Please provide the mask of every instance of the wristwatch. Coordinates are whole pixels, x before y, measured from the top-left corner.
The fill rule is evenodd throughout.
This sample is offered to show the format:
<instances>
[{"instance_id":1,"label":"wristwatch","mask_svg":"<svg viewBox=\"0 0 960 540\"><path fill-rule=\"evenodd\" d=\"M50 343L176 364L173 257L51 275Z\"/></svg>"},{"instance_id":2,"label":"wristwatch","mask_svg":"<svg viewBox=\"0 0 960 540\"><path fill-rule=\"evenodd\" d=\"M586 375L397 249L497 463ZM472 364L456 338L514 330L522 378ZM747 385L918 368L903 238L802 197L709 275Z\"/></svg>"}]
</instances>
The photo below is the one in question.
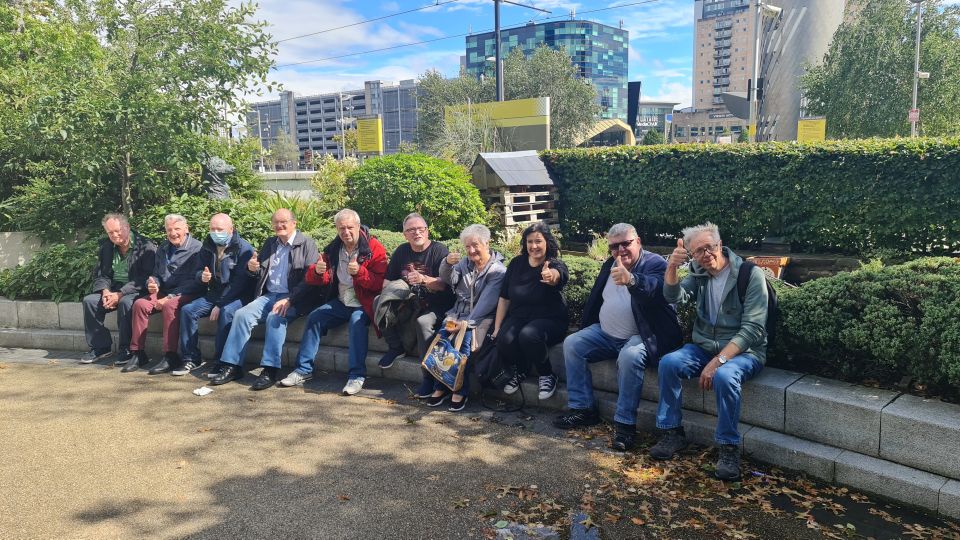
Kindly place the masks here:
<instances>
[{"instance_id":1,"label":"wristwatch","mask_svg":"<svg viewBox=\"0 0 960 540\"><path fill-rule=\"evenodd\" d=\"M719 354L715 357L718 359L720 365L722 365L726 363L729 359L725 356L723 354Z\"/></svg>"},{"instance_id":2,"label":"wristwatch","mask_svg":"<svg viewBox=\"0 0 960 540\"><path fill-rule=\"evenodd\" d=\"M631 275L630 280L628 284L628 287L632 287L636 285L636 276L632 274Z\"/></svg>"}]
</instances>

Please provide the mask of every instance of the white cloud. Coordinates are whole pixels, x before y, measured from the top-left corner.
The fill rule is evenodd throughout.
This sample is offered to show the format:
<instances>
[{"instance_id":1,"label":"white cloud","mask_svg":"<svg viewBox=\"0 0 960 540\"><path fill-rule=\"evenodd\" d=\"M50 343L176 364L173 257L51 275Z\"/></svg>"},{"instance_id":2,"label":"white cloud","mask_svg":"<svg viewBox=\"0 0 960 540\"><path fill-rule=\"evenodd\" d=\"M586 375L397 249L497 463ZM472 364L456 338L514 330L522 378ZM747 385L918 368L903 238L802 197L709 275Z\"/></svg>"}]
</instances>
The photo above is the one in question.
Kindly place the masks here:
<instances>
[{"instance_id":1,"label":"white cloud","mask_svg":"<svg viewBox=\"0 0 960 540\"><path fill-rule=\"evenodd\" d=\"M394 1L384 2L381 7L383 11L388 12L396 12L400 11L400 7L398 3Z\"/></svg>"},{"instance_id":2,"label":"white cloud","mask_svg":"<svg viewBox=\"0 0 960 540\"><path fill-rule=\"evenodd\" d=\"M692 102L692 85L688 83L672 82L666 82L661 84L658 90L648 94L645 87L641 97L644 101L662 101L679 103L678 108L688 107Z\"/></svg>"}]
</instances>

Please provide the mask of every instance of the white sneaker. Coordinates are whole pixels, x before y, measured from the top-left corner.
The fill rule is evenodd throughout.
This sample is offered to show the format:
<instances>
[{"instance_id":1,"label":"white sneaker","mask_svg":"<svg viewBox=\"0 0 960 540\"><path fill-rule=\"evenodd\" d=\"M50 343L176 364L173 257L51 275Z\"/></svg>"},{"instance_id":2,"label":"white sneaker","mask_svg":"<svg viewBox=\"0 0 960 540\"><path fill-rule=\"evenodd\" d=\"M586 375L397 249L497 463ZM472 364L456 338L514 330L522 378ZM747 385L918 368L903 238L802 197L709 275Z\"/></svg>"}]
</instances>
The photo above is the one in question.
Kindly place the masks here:
<instances>
[{"instance_id":1,"label":"white sneaker","mask_svg":"<svg viewBox=\"0 0 960 540\"><path fill-rule=\"evenodd\" d=\"M293 371L280 381L280 385L286 387L291 387L295 386L300 385L309 380L312 379L312 374L303 374L296 371Z\"/></svg>"},{"instance_id":2,"label":"white sneaker","mask_svg":"<svg viewBox=\"0 0 960 540\"><path fill-rule=\"evenodd\" d=\"M539 388L538 399L541 400L546 400L553 396L557 387L557 377L554 375L549 375L545 376L540 376L539 379L538 390Z\"/></svg>"},{"instance_id":3,"label":"white sneaker","mask_svg":"<svg viewBox=\"0 0 960 540\"><path fill-rule=\"evenodd\" d=\"M346 396L351 396L357 394L362 388L365 381L365 377L358 377L356 378L350 378L345 386L342 391L342 394Z\"/></svg>"},{"instance_id":4,"label":"white sneaker","mask_svg":"<svg viewBox=\"0 0 960 540\"><path fill-rule=\"evenodd\" d=\"M504 385L503 392L508 395L511 395L517 392L521 386L524 379L525 379L525 375L517 373L513 375L509 381Z\"/></svg>"}]
</instances>

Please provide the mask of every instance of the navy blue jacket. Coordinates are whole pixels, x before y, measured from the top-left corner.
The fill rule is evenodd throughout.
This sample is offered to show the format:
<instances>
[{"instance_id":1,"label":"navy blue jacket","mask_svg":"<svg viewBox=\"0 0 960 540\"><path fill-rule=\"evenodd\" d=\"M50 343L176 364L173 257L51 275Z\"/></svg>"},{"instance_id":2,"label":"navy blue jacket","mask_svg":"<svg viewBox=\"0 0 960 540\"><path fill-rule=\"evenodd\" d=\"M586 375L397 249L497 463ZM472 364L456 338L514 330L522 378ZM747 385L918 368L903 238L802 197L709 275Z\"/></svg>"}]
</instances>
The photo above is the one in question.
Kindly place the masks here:
<instances>
[{"instance_id":1,"label":"navy blue jacket","mask_svg":"<svg viewBox=\"0 0 960 540\"><path fill-rule=\"evenodd\" d=\"M218 307L222 308L239 299L244 305L252 300L255 281L246 268L247 264L253 253L253 247L235 231L224 252L224 258L217 265L217 245L213 243L209 235L204 239L200 256L201 262L196 277L199 283L203 283L200 279L204 267L210 269L212 276L210 282L206 284L206 299Z\"/></svg>"},{"instance_id":2,"label":"navy blue jacket","mask_svg":"<svg viewBox=\"0 0 960 540\"><path fill-rule=\"evenodd\" d=\"M634 267L632 271L636 281L635 285L629 288L632 301L632 310L637 327L651 359L658 359L663 355L680 347L682 343L682 332L674 306L666 302L663 295L664 276L667 265L664 257L641 249L640 260ZM611 257L603 264L586 303L580 328L585 328L599 321L600 308L603 302L602 293L615 260Z\"/></svg>"},{"instance_id":3,"label":"navy blue jacket","mask_svg":"<svg viewBox=\"0 0 960 540\"><path fill-rule=\"evenodd\" d=\"M154 271L152 275L158 282L161 295L197 295L202 293L204 289L203 284L199 281L197 272L202 269L200 262L200 251L203 245L189 234L181 246L174 248L172 256L168 255L171 245L169 241L164 241L157 250Z\"/></svg>"}]
</instances>

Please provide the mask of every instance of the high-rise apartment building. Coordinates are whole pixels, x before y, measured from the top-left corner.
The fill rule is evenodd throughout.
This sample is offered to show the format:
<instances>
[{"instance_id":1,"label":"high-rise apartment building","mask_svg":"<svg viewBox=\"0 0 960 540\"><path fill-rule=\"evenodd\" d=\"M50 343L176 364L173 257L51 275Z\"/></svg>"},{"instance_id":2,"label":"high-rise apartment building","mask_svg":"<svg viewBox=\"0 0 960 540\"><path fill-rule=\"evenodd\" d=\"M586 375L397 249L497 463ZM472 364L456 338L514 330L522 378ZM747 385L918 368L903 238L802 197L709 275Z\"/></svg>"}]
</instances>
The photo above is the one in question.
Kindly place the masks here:
<instances>
[{"instance_id":1,"label":"high-rise apartment building","mask_svg":"<svg viewBox=\"0 0 960 540\"><path fill-rule=\"evenodd\" d=\"M518 46L528 57L541 45L566 51L577 69L580 76L596 86L602 118L627 120L627 91L629 34L626 30L589 21L577 20L567 20L533 24L501 30L501 52L504 57ZM487 59L495 55L495 38L493 32L467 35L464 65L468 74L478 77L482 75L493 76L495 69L493 61Z\"/></svg>"}]
</instances>

